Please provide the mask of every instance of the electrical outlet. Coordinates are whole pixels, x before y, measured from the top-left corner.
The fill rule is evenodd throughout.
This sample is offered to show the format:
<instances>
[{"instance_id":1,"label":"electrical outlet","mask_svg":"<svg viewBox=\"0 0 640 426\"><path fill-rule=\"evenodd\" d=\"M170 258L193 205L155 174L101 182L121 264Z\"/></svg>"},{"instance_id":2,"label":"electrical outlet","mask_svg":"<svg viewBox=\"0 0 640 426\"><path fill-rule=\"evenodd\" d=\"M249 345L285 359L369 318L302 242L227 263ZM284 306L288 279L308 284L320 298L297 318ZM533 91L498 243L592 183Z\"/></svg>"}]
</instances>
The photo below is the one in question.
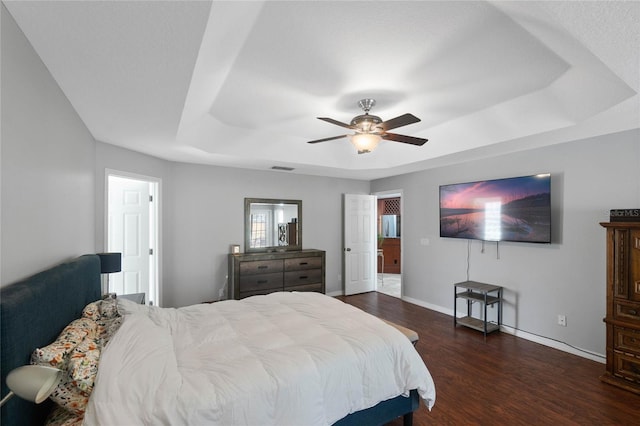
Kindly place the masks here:
<instances>
[{"instance_id":1,"label":"electrical outlet","mask_svg":"<svg viewBox=\"0 0 640 426\"><path fill-rule=\"evenodd\" d=\"M557 320L558 325L566 327L567 325L567 320L565 315L558 315Z\"/></svg>"}]
</instances>

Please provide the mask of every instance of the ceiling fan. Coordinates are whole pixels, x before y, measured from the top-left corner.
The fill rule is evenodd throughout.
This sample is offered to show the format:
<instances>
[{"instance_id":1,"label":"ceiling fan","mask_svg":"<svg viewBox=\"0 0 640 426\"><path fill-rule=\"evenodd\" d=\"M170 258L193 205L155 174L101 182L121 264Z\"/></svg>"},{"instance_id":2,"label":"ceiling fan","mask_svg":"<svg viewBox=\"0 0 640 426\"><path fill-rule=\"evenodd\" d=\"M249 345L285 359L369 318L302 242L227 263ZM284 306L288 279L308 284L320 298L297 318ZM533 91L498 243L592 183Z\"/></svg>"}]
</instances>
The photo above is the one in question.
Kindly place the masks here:
<instances>
[{"instance_id":1,"label":"ceiling fan","mask_svg":"<svg viewBox=\"0 0 640 426\"><path fill-rule=\"evenodd\" d=\"M387 132L389 130L419 122L420 119L408 113L383 122L381 118L377 116L368 114L370 110L375 104L375 100L367 98L359 101L358 104L365 114L357 116L348 124L326 117L318 117L318 119L355 131L352 135L347 134L338 136L309 141L308 143L313 144L342 138L351 136L351 141L356 147L358 154L362 154L370 152L374 149L382 139L392 141L421 146L429 140L426 139Z\"/></svg>"}]
</instances>

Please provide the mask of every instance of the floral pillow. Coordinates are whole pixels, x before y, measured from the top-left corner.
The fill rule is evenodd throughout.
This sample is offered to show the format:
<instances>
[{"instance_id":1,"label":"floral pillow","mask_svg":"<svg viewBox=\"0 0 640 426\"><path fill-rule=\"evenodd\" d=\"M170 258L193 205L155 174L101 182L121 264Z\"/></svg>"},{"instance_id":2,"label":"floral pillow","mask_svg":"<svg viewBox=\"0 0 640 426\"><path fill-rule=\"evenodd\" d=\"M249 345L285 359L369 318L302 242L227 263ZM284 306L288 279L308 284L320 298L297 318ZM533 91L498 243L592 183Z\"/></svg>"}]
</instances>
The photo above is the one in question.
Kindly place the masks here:
<instances>
[{"instance_id":1,"label":"floral pillow","mask_svg":"<svg viewBox=\"0 0 640 426\"><path fill-rule=\"evenodd\" d=\"M91 303L86 306L83 310L82 317L89 318L95 321L112 319L120 316L117 307L117 300L109 298L107 299L99 300Z\"/></svg>"},{"instance_id":2,"label":"floral pillow","mask_svg":"<svg viewBox=\"0 0 640 426\"><path fill-rule=\"evenodd\" d=\"M43 348L37 348L31 355L31 364L52 366L63 371L61 381L51 395L50 398L59 405L75 413L83 414L88 400L89 394L76 387L74 373L79 369L75 366L80 362L79 358L84 357L83 349L94 347L97 351L97 345L91 345L96 340L97 322L87 318L80 318L70 323L53 343ZM87 389L86 382L85 378L85 389Z\"/></svg>"},{"instance_id":3,"label":"floral pillow","mask_svg":"<svg viewBox=\"0 0 640 426\"><path fill-rule=\"evenodd\" d=\"M99 339L99 346L104 347L119 328L122 322L122 318L118 310L117 300L109 298L90 303L83 309L83 317L89 318L95 321L98 325L97 332L97 336Z\"/></svg>"},{"instance_id":4,"label":"floral pillow","mask_svg":"<svg viewBox=\"0 0 640 426\"><path fill-rule=\"evenodd\" d=\"M73 413L79 415L83 415L86 409L87 403L88 405L89 396L79 390L73 383L73 381L68 374L63 374L61 381L50 396L50 399L60 406Z\"/></svg>"},{"instance_id":5,"label":"floral pillow","mask_svg":"<svg viewBox=\"0 0 640 426\"><path fill-rule=\"evenodd\" d=\"M32 364L51 366L62 370L66 369L70 354L84 339L88 335L95 337L97 329L97 323L87 318L82 318L73 321L67 326L53 343L43 348L38 348L32 353L31 360Z\"/></svg>"},{"instance_id":6,"label":"floral pillow","mask_svg":"<svg viewBox=\"0 0 640 426\"><path fill-rule=\"evenodd\" d=\"M62 332L54 342L43 348L36 349L32 354L31 364L52 366L63 371L62 379L50 397L58 405L72 414L82 416L93 388L98 369L100 354L102 349L121 324L122 319L118 312L115 300L108 299L90 303L84 309L82 318L72 321Z\"/></svg>"},{"instance_id":7,"label":"floral pillow","mask_svg":"<svg viewBox=\"0 0 640 426\"><path fill-rule=\"evenodd\" d=\"M68 365L68 374L72 380L72 384L85 394L90 396L97 373L100 356L100 350L95 339L86 338L72 351Z\"/></svg>"},{"instance_id":8,"label":"floral pillow","mask_svg":"<svg viewBox=\"0 0 640 426\"><path fill-rule=\"evenodd\" d=\"M50 413L46 421L46 426L82 426L83 422L84 416L75 414L67 410L62 407L58 406Z\"/></svg>"}]
</instances>

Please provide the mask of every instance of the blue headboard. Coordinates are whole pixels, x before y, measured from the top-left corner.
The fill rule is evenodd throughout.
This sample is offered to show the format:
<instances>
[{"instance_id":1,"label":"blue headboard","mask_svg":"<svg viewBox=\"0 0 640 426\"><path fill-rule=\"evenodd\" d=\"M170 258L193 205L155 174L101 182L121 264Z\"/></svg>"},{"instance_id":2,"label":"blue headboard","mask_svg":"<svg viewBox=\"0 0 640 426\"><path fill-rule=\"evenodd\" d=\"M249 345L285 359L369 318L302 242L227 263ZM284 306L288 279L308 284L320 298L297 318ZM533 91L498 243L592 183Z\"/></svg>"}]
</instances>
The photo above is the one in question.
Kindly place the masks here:
<instances>
[{"instance_id":1,"label":"blue headboard","mask_svg":"<svg viewBox=\"0 0 640 426\"><path fill-rule=\"evenodd\" d=\"M82 309L89 303L101 298L100 261L98 255L85 255L46 270L16 283L0 288L0 327L1 343L0 350L1 394L3 398L9 391L5 383L8 372L17 367L29 363L31 354L35 348L45 346L54 341L65 326L82 315ZM2 406L0 423L4 426L23 425L42 425L51 407L50 401L37 405L15 396Z\"/></svg>"}]
</instances>

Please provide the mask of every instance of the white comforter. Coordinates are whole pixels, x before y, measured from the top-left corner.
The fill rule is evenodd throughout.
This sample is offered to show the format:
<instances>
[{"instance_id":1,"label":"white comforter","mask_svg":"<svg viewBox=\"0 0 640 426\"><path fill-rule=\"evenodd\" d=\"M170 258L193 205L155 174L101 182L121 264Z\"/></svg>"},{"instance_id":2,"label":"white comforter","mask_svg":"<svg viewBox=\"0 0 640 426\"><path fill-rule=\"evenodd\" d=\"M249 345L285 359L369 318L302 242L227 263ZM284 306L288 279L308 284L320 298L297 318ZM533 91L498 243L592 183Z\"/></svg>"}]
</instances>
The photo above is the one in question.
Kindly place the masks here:
<instances>
[{"instance_id":1,"label":"white comforter","mask_svg":"<svg viewBox=\"0 0 640 426\"><path fill-rule=\"evenodd\" d=\"M176 309L147 307L121 301L121 307L128 312L121 327L102 353L96 384L84 420L85 425L165 424L170 425L329 425L350 413L373 406L379 402L416 389L430 410L435 400L434 383L423 361L405 336L377 318L333 298L316 293L273 293L240 300L197 305Z\"/></svg>"}]
</instances>

